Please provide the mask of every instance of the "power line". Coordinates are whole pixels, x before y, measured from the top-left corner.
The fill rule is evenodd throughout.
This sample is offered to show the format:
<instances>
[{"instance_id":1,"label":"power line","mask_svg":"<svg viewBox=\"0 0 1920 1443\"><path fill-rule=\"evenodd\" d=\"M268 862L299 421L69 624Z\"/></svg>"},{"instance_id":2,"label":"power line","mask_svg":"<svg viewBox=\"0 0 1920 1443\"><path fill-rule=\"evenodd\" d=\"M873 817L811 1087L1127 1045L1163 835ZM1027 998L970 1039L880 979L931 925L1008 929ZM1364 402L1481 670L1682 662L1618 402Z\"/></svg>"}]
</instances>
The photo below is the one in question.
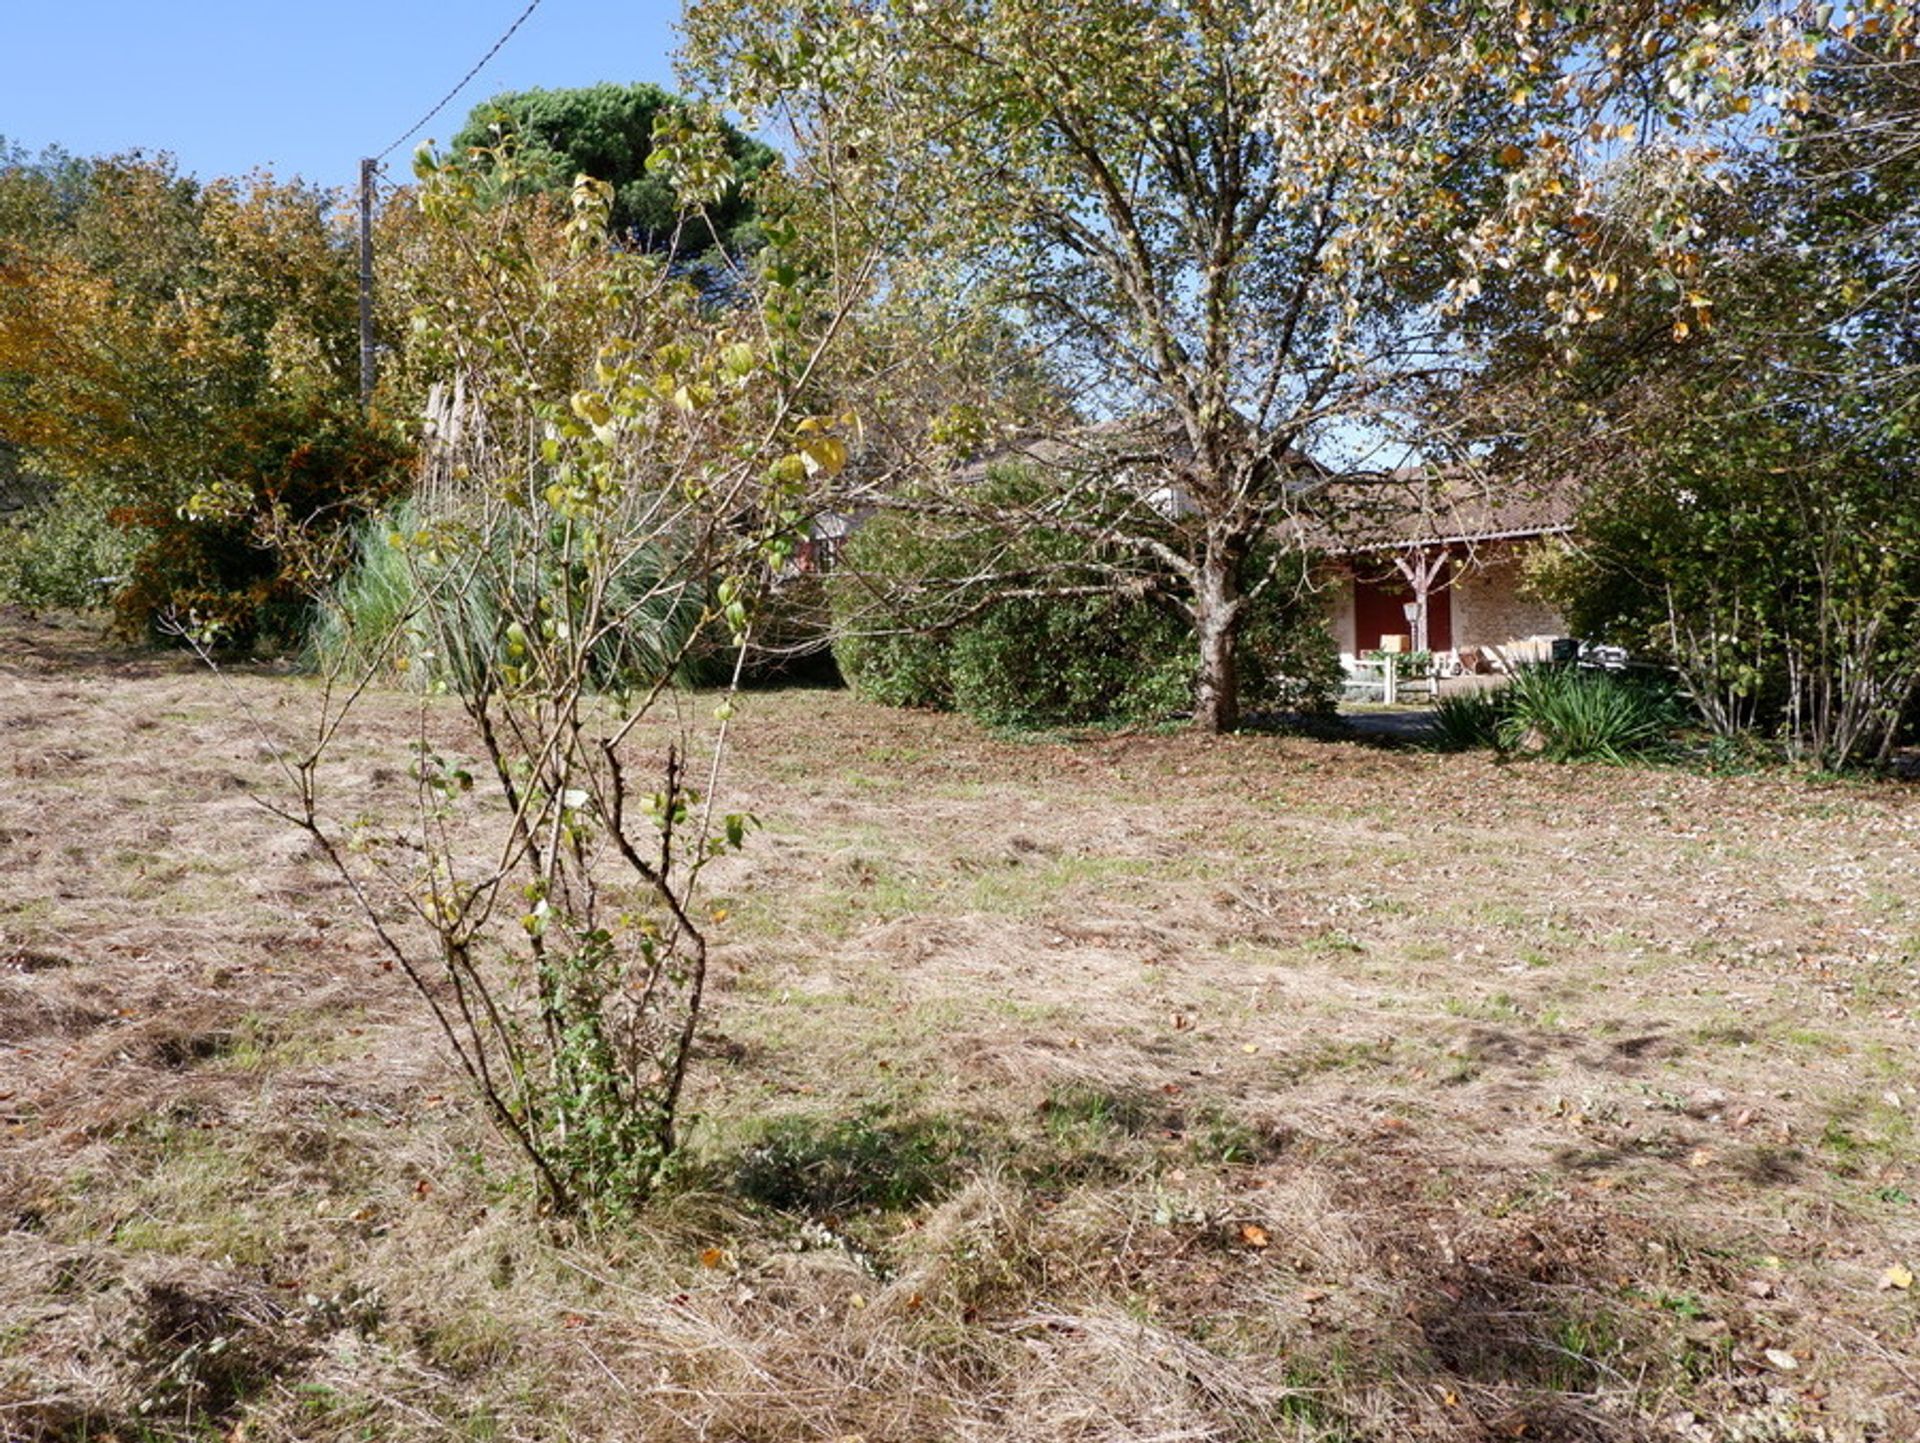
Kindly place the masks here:
<instances>
[{"instance_id":1,"label":"power line","mask_svg":"<svg viewBox=\"0 0 1920 1443\"><path fill-rule=\"evenodd\" d=\"M422 129L462 91L501 49L538 7L542 0L532 0L486 53L446 95L412 126L373 158L377 162L383 160L402 144Z\"/></svg>"}]
</instances>

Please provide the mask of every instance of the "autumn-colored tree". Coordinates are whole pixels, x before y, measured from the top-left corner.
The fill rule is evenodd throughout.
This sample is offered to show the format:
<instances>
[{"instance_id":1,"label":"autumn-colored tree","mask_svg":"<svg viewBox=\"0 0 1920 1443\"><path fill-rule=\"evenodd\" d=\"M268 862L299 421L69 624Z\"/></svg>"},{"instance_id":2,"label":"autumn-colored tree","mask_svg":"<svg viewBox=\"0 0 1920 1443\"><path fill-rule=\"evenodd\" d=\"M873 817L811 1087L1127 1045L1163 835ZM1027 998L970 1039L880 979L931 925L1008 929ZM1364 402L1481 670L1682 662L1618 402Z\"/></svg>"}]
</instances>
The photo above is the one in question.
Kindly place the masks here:
<instances>
[{"instance_id":1,"label":"autumn-colored tree","mask_svg":"<svg viewBox=\"0 0 1920 1443\"><path fill-rule=\"evenodd\" d=\"M1304 186L1336 174L1355 179L1372 212L1367 244L1391 245L1408 209L1455 242L1449 300L1462 301L1514 272L1540 279L1541 322L1564 341L1609 316L1634 289L1653 287L1664 297L1674 338L1681 341L1714 323L1712 213L1752 160L1817 145L1830 172L1861 176L1910 152L1920 11L1908 0L1814 5L1795 0L1696 0L1672 5L1630 0L1469 0L1378 6L1359 0L1264 0L1255 41L1267 123ZM1499 192L1474 199L1458 195L1445 174L1458 117L1494 108L1500 118L1485 135L1503 176ZM1880 92L1880 105L1858 105L1861 88Z\"/></svg>"},{"instance_id":2,"label":"autumn-colored tree","mask_svg":"<svg viewBox=\"0 0 1920 1443\"><path fill-rule=\"evenodd\" d=\"M92 161L14 162L0 173L0 431L22 450L23 465L58 484L55 506L109 521L126 532L134 562L114 583L113 600L131 627L192 615L237 644L266 625L288 632L302 591L267 543L274 530L337 522L391 486L406 449L401 439L359 419L354 404L354 292L351 254L325 194L263 177L203 186L180 176L168 159L133 156Z\"/></svg>"},{"instance_id":3,"label":"autumn-colored tree","mask_svg":"<svg viewBox=\"0 0 1920 1443\"><path fill-rule=\"evenodd\" d=\"M1809 77L1810 105L1791 145L1746 154L1702 226L1713 239L1711 322L1673 343L1662 307L1625 305L1588 329L1578 365L1543 371L1531 350L1508 344L1492 356L1509 409L1531 410L1533 465L1578 470L1586 482L1578 546L1542 574L1579 632L1622 643L1679 671L1704 721L1719 733L1777 736L1789 753L1834 769L1889 754L1920 688L1920 469L1913 370L1920 353L1915 153L1900 146L1902 70L1860 65L1860 47L1843 47Z\"/></svg>"}]
</instances>

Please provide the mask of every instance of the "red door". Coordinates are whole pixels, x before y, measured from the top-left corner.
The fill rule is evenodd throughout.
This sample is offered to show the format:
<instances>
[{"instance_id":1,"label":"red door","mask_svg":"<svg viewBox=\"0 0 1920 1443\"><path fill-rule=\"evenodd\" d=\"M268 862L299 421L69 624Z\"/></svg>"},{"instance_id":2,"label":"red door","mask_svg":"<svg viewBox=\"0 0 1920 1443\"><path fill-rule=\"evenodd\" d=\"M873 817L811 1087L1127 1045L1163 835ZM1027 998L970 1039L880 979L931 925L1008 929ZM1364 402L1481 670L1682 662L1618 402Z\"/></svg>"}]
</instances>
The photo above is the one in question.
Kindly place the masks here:
<instances>
[{"instance_id":1,"label":"red door","mask_svg":"<svg viewBox=\"0 0 1920 1443\"><path fill-rule=\"evenodd\" d=\"M1355 645L1359 654L1378 649L1382 635L1413 635L1414 627L1404 608L1414 600L1411 585L1395 571L1386 575L1354 580ZM1429 589L1427 600L1428 650L1440 652L1452 650L1450 593L1447 587L1449 571L1444 567Z\"/></svg>"}]
</instances>

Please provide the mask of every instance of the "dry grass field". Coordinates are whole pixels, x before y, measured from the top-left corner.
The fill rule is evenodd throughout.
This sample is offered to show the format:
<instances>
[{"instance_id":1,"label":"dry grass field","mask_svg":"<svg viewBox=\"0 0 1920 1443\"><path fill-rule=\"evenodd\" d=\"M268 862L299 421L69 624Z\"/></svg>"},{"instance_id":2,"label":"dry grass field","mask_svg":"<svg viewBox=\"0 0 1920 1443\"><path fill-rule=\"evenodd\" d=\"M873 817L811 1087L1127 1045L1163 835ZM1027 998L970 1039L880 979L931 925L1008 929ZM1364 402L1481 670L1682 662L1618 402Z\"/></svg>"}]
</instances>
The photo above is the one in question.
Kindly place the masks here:
<instances>
[{"instance_id":1,"label":"dry grass field","mask_svg":"<svg viewBox=\"0 0 1920 1443\"><path fill-rule=\"evenodd\" d=\"M951 717L892 712L812 689L749 695L740 708L729 795L766 825L710 876L723 969L699 1047L688 1151L665 1196L638 1224L588 1235L535 1215L515 1160L492 1138L398 973L387 970L307 845L252 800L276 785L255 724L290 735L314 703L312 681L261 667L220 683L178 656L121 653L84 626L6 617L0 662L0 1439L516 1439L912 1443L928 1440L1908 1440L1920 1430L1920 1096L1920 786L1461 759L1294 738L1125 735L1004 741ZM401 807L416 701L375 697L343 758L342 812ZM457 716L438 704L423 725L457 749Z\"/></svg>"}]
</instances>

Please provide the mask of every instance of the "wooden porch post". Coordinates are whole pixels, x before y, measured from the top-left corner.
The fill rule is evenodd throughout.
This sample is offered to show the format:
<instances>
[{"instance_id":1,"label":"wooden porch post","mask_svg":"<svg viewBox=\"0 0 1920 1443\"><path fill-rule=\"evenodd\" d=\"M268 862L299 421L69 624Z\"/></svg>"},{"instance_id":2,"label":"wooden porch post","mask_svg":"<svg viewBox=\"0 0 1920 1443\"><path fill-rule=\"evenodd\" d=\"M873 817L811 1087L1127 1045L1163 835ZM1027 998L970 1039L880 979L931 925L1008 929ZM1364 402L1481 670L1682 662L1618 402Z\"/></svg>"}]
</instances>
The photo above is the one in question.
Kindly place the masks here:
<instances>
[{"instance_id":1,"label":"wooden porch post","mask_svg":"<svg viewBox=\"0 0 1920 1443\"><path fill-rule=\"evenodd\" d=\"M1412 588L1414 599L1412 617L1412 647L1417 653L1429 650L1428 599L1432 585L1444 569L1448 558L1445 547L1431 553L1414 549L1395 559L1395 567Z\"/></svg>"}]
</instances>

